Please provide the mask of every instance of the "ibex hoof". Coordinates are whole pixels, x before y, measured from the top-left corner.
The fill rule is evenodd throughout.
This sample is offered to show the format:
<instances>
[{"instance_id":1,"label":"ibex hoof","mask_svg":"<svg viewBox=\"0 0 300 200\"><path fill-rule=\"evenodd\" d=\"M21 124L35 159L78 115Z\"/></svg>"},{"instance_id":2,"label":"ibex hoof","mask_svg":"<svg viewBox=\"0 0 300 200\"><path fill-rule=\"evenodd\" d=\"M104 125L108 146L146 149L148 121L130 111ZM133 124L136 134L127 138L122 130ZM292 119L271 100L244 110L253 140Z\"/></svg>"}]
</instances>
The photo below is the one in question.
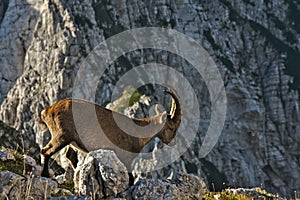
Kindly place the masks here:
<instances>
[{"instance_id":1,"label":"ibex hoof","mask_svg":"<svg viewBox=\"0 0 300 200\"><path fill-rule=\"evenodd\" d=\"M44 155L46 153L46 149L43 149L39 152Z\"/></svg>"}]
</instances>

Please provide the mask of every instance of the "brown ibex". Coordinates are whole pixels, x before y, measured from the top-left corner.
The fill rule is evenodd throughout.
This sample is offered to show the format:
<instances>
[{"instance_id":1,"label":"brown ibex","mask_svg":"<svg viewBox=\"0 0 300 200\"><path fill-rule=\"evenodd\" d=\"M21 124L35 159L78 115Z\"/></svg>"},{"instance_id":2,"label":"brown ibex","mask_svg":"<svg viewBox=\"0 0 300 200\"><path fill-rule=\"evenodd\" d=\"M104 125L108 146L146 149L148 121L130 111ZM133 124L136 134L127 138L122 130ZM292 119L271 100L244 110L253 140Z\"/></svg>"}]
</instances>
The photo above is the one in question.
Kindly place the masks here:
<instances>
[{"instance_id":1,"label":"brown ibex","mask_svg":"<svg viewBox=\"0 0 300 200\"><path fill-rule=\"evenodd\" d=\"M169 145L175 141L176 131L180 125L182 112L178 97L173 90L165 91L170 94L172 98L172 106L169 114L165 112L161 112L154 116L148 118L138 119L133 119L121 114L84 100L72 99L64 99L42 110L40 114L40 123L45 124L51 133L52 137L51 141L41 150L41 155L43 166L42 176L49 177L48 164L50 157L64 147L70 144L83 151L87 152L99 149L112 149L129 170L133 158L132 153L138 154L146 144L150 142L155 137L160 138L162 142ZM145 128L146 133L142 133L143 137L136 137L129 131L140 133L129 126L125 130L119 127L120 124L126 125L132 123L139 127ZM91 119L91 113L94 113L97 119L94 123ZM78 117L73 116L75 107L77 110Z\"/></svg>"}]
</instances>

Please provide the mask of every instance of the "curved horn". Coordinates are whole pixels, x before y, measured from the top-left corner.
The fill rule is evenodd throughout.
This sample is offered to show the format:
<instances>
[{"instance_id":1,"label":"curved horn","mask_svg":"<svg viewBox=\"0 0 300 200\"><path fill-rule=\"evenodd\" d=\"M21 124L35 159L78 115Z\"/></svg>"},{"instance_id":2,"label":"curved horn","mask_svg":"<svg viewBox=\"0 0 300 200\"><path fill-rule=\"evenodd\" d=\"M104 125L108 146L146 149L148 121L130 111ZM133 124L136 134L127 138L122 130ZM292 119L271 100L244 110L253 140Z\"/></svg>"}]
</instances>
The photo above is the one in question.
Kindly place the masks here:
<instances>
[{"instance_id":1,"label":"curved horn","mask_svg":"<svg viewBox=\"0 0 300 200\"><path fill-rule=\"evenodd\" d=\"M170 113L170 117L175 123L178 122L180 123L181 118L182 114L182 112L180 104L179 99L174 90L172 89L167 90L169 91L164 91L167 93L171 95L172 99L172 103Z\"/></svg>"}]
</instances>

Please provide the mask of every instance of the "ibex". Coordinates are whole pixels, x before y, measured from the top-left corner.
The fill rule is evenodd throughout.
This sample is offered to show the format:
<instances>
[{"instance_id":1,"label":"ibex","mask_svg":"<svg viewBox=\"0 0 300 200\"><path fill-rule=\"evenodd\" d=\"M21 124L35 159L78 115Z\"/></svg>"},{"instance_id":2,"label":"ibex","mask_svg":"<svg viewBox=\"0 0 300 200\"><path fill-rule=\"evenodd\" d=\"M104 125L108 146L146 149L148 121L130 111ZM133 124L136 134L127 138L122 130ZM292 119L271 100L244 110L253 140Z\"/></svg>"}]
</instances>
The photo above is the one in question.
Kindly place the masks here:
<instances>
[{"instance_id":1,"label":"ibex","mask_svg":"<svg viewBox=\"0 0 300 200\"><path fill-rule=\"evenodd\" d=\"M138 154L146 144L150 142L155 137L160 138L163 143L170 145L175 139L176 131L180 125L182 112L178 97L173 90L165 91L170 94L172 98L170 113L165 112L161 112L154 116L148 118L138 119L133 119L121 114L84 100L74 99L64 99L42 110L40 114L40 123L44 124L51 133L52 137L50 141L41 151L41 155L43 167L42 176L49 178L48 163L51 156L66 146L70 144L83 151L87 152L99 149L113 149L117 156L129 170L131 163L135 156L132 156L132 152ZM143 137L136 137L129 131L138 132L129 126L125 129L119 127L118 123L125 125L133 122L148 133L142 133ZM96 123L90 120L92 111L97 117ZM75 107L77 109L80 116L76 117L73 115ZM101 126L101 131L98 130Z\"/></svg>"}]
</instances>

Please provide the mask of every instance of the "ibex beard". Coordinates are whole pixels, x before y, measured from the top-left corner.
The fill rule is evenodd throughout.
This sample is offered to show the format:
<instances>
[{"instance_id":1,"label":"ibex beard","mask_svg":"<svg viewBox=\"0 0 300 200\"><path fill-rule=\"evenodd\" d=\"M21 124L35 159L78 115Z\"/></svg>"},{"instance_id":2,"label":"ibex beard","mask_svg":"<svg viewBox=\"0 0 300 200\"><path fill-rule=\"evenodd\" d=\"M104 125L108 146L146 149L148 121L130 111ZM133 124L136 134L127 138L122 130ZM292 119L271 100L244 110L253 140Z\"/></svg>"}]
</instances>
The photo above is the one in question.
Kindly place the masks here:
<instances>
[{"instance_id":1,"label":"ibex beard","mask_svg":"<svg viewBox=\"0 0 300 200\"><path fill-rule=\"evenodd\" d=\"M66 146L71 145L85 152L88 152L99 149L108 149L113 150L129 171L133 160L147 143L148 144L153 138L158 137L164 143L169 145L175 142L176 132L180 125L182 113L179 99L173 90L165 92L171 95L172 99L170 113L164 112L159 112L154 116L147 118L137 119L133 119L121 114L84 100L74 99L64 99L42 110L40 114L40 123L46 126L49 130L52 137L50 141L41 151L41 158L43 166L42 176L46 177L50 177L48 166L50 157ZM133 121L137 126L131 127L127 127L126 131L118 126L121 125L131 124ZM134 136L140 131L137 127L141 127L146 133L142 133L143 137L138 137ZM96 120L91 120L92 115L96 115ZM73 115L75 110L76 117Z\"/></svg>"}]
</instances>

